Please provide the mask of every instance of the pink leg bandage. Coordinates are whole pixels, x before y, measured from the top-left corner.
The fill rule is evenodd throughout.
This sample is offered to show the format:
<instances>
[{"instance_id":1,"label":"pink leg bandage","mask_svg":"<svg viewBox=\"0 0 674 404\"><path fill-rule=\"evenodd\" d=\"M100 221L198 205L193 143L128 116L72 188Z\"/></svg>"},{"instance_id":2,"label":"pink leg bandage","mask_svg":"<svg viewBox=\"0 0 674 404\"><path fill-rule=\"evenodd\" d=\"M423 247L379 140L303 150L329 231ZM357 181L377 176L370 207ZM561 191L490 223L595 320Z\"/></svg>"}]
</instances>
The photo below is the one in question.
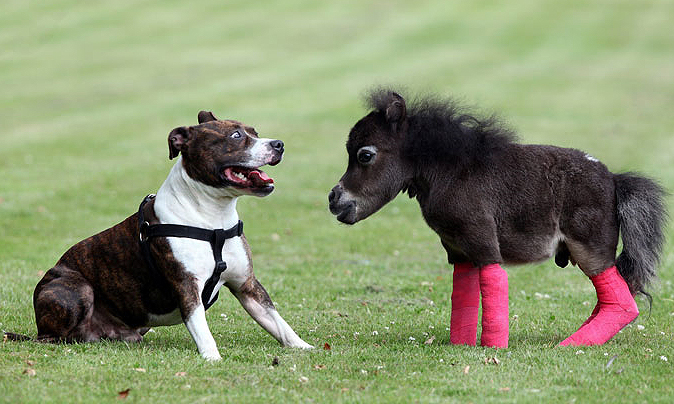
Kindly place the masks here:
<instances>
[{"instance_id":1,"label":"pink leg bandage","mask_svg":"<svg viewBox=\"0 0 674 404\"><path fill-rule=\"evenodd\" d=\"M507 273L501 268L499 264L491 264L480 268L480 289L482 296L482 326L481 345L486 346L500 348L507 348L509 335L508 283Z\"/></svg>"},{"instance_id":2,"label":"pink leg bandage","mask_svg":"<svg viewBox=\"0 0 674 404\"><path fill-rule=\"evenodd\" d=\"M451 298L450 343L455 344L465 344L473 346L476 345L477 328L480 297L479 269L475 268L469 263L454 264L453 281L453 288Z\"/></svg>"},{"instance_id":3,"label":"pink leg bandage","mask_svg":"<svg viewBox=\"0 0 674 404\"><path fill-rule=\"evenodd\" d=\"M602 345L638 316L638 308L631 294L627 285L615 266L605 270L600 274L590 278L596 290L598 301L596 311L580 329L559 344L562 346L597 345Z\"/></svg>"},{"instance_id":4,"label":"pink leg bandage","mask_svg":"<svg viewBox=\"0 0 674 404\"><path fill-rule=\"evenodd\" d=\"M599 302L597 302L589 318L583 323L579 329L586 325L587 324L595 318L599 311L600 307L600 306Z\"/></svg>"}]
</instances>

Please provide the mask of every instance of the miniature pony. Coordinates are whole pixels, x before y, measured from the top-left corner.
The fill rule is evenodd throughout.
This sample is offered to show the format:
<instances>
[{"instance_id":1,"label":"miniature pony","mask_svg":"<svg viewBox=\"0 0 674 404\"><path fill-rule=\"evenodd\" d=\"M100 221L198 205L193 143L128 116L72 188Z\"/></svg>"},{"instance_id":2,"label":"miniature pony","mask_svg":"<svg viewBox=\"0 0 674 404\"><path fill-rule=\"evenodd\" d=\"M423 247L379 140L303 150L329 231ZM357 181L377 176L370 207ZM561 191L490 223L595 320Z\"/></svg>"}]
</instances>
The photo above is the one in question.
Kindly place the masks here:
<instances>
[{"instance_id":1,"label":"miniature pony","mask_svg":"<svg viewBox=\"0 0 674 404\"><path fill-rule=\"evenodd\" d=\"M370 113L357 122L350 132L347 143L348 163L346 172L329 194L330 211L343 223L353 224L373 214L402 191L417 199L426 222L439 236L450 263L454 265L450 333L450 343L476 345L479 305L482 297L482 324L481 345L502 348L508 346L508 277L500 265L536 262L555 256L558 266L565 267L569 260L588 276L596 289L597 303L587 322L559 345L596 345L605 343L640 314L633 298L638 292L649 296L645 289L654 278L663 244L663 226L665 221L664 190L654 181L633 173L613 174L597 159L579 150L545 145L525 145L514 142L514 134L493 118L481 119L461 112L453 102L428 97L417 100L408 108L403 97L388 89L378 89L369 95ZM623 241L623 252L615 258L620 233Z\"/></svg>"}]
</instances>

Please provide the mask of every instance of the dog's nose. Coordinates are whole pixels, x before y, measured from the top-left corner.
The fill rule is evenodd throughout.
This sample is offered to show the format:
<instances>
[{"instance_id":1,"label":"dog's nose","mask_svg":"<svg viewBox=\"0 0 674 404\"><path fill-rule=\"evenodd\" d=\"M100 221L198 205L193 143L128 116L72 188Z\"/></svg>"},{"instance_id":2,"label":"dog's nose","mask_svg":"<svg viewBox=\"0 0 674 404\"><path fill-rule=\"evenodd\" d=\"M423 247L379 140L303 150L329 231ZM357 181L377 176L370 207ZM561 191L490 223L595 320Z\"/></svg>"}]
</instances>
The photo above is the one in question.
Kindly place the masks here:
<instances>
[{"instance_id":1,"label":"dog's nose","mask_svg":"<svg viewBox=\"0 0 674 404\"><path fill-rule=\"evenodd\" d=\"M341 186L338 184L331 190L328 196L329 203L331 203L335 202L339 200L343 191Z\"/></svg>"},{"instance_id":2,"label":"dog's nose","mask_svg":"<svg viewBox=\"0 0 674 404\"><path fill-rule=\"evenodd\" d=\"M283 152L284 150L284 143L280 140L274 140L270 142L270 146L275 150L279 152Z\"/></svg>"}]
</instances>

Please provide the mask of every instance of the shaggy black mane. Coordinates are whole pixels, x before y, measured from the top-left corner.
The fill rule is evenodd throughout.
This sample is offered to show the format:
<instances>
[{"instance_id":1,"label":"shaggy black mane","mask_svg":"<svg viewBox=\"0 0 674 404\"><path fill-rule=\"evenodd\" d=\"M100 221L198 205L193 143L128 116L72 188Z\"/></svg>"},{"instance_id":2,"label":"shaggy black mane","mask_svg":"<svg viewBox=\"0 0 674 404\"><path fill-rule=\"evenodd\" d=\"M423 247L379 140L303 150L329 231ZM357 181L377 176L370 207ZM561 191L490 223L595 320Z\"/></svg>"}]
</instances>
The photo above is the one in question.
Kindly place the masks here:
<instances>
[{"instance_id":1,"label":"shaggy black mane","mask_svg":"<svg viewBox=\"0 0 674 404\"><path fill-rule=\"evenodd\" d=\"M484 118L480 118L452 99L433 96L424 96L407 103L407 116L409 125L403 147L406 156L416 162L429 161L462 165L487 163L495 151L500 150L516 140L515 133L494 115ZM387 107L395 97L395 92L390 89L380 88L369 92L366 104L373 110L385 113Z\"/></svg>"}]
</instances>

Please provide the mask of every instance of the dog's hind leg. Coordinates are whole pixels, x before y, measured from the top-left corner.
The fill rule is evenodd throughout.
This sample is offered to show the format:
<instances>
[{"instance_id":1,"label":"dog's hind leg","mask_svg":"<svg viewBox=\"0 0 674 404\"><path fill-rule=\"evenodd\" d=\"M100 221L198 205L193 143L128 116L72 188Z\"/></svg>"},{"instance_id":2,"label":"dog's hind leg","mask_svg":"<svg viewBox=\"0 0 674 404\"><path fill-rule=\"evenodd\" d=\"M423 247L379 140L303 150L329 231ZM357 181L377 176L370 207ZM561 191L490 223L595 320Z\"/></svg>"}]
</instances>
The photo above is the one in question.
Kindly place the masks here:
<instances>
[{"instance_id":1,"label":"dog's hind leg","mask_svg":"<svg viewBox=\"0 0 674 404\"><path fill-rule=\"evenodd\" d=\"M601 273L590 278L596 290L598 303L598 309L580 329L560 343L561 346L571 345L575 346L584 345L600 345L606 342L637 317L639 313L638 308L625 281L618 272L616 267L612 266Z\"/></svg>"},{"instance_id":2,"label":"dog's hind leg","mask_svg":"<svg viewBox=\"0 0 674 404\"><path fill-rule=\"evenodd\" d=\"M254 320L284 346L305 349L313 349L311 345L302 340L277 312L268 294L264 288L255 277L252 273L249 278L244 282L237 286L228 285L231 291Z\"/></svg>"},{"instance_id":3,"label":"dog's hind leg","mask_svg":"<svg viewBox=\"0 0 674 404\"><path fill-rule=\"evenodd\" d=\"M480 303L480 270L469 263L456 263L454 266L451 300L450 341L453 344L463 344L476 346L478 316Z\"/></svg>"},{"instance_id":4,"label":"dog's hind leg","mask_svg":"<svg viewBox=\"0 0 674 404\"><path fill-rule=\"evenodd\" d=\"M507 348L509 336L508 282L507 273L506 273L498 263L481 267L479 273L480 290L482 295L482 326L481 345L486 346L500 348Z\"/></svg>"},{"instance_id":5,"label":"dog's hind leg","mask_svg":"<svg viewBox=\"0 0 674 404\"><path fill-rule=\"evenodd\" d=\"M33 298L34 307L38 332L37 340L46 342L63 341L69 342L76 341L88 342L97 340L101 337L90 329L90 322L94 306L94 297L93 288L81 274L64 266L56 266L48 271L36 287Z\"/></svg>"}]
</instances>

